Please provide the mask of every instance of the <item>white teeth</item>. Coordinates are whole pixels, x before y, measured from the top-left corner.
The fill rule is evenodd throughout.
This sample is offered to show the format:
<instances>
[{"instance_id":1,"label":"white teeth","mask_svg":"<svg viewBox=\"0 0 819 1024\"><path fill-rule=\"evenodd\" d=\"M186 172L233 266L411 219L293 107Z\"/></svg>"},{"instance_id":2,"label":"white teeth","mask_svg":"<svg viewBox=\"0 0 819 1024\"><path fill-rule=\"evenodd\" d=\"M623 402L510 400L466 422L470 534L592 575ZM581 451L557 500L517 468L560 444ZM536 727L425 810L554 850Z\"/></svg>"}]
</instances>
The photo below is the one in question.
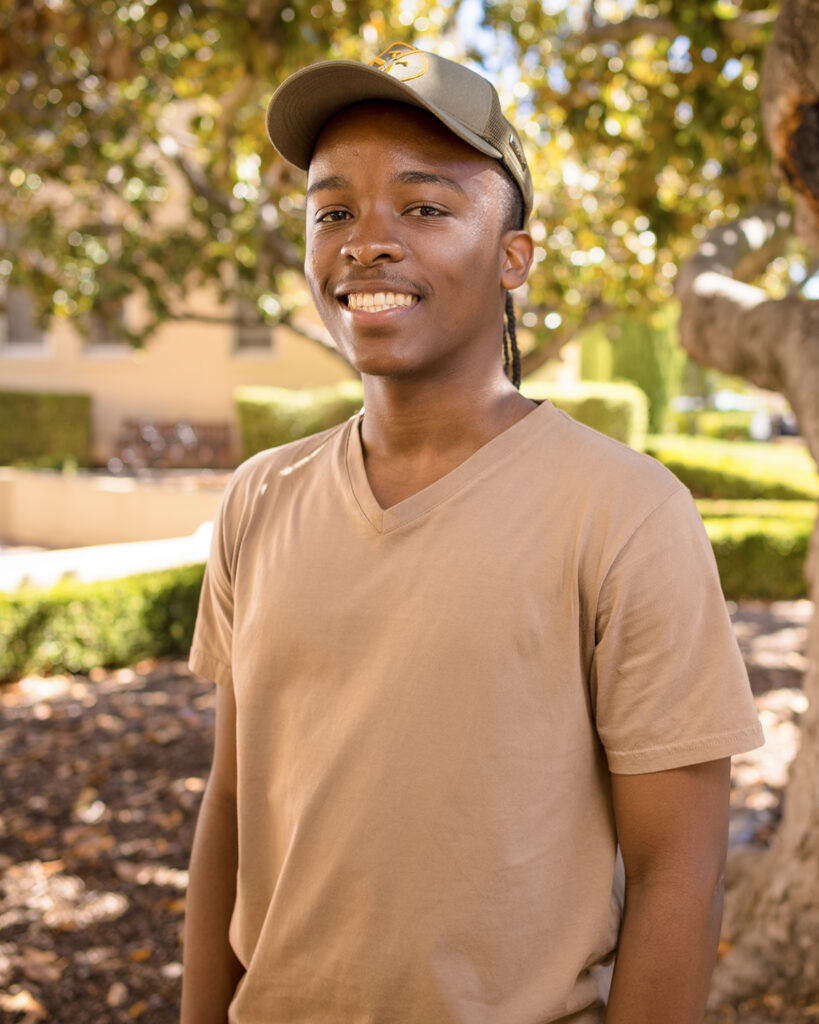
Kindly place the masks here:
<instances>
[{"instance_id":1,"label":"white teeth","mask_svg":"<svg viewBox=\"0 0 819 1024\"><path fill-rule=\"evenodd\" d=\"M415 304L418 300L417 296L406 293L385 292L371 293L352 293L347 294L347 304L350 309L359 310L365 310L369 312L377 312L392 308L409 307Z\"/></svg>"}]
</instances>

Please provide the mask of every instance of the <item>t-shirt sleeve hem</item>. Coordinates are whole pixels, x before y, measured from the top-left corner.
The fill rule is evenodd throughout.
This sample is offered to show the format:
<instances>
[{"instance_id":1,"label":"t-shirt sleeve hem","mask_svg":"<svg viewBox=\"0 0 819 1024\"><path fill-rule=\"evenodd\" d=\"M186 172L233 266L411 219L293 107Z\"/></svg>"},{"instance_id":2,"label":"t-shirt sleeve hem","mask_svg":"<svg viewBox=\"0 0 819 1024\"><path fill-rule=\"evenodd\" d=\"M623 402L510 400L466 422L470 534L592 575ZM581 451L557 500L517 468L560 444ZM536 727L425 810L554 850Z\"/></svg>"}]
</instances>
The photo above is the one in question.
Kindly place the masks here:
<instances>
[{"instance_id":1,"label":"t-shirt sleeve hem","mask_svg":"<svg viewBox=\"0 0 819 1024\"><path fill-rule=\"evenodd\" d=\"M232 686L233 682L231 667L195 645L191 650L188 662L188 666L193 672L222 686Z\"/></svg>"},{"instance_id":2,"label":"t-shirt sleeve hem","mask_svg":"<svg viewBox=\"0 0 819 1024\"><path fill-rule=\"evenodd\" d=\"M607 751L608 769L615 774L636 774L667 770L717 759L748 751L764 745L765 739L761 726L758 722L743 729L665 746L633 751Z\"/></svg>"}]
</instances>

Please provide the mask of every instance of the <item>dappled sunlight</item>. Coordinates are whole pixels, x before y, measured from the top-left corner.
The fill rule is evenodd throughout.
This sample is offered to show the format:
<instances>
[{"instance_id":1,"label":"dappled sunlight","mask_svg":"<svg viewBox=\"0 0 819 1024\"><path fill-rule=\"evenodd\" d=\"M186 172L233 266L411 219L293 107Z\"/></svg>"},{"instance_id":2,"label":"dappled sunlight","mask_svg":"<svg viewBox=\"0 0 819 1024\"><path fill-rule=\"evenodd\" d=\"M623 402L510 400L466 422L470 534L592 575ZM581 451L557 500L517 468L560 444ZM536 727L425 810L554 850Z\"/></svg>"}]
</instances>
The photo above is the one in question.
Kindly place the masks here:
<instances>
[{"instance_id":1,"label":"dappled sunlight","mask_svg":"<svg viewBox=\"0 0 819 1024\"><path fill-rule=\"evenodd\" d=\"M0 903L0 930L19 924L41 920L47 927L65 930L78 930L99 922L117 920L129 908L129 902L122 894L89 890L81 878L63 873L62 861L46 862L36 860L10 866L0 879L4 895Z\"/></svg>"},{"instance_id":2,"label":"dappled sunlight","mask_svg":"<svg viewBox=\"0 0 819 1024\"><path fill-rule=\"evenodd\" d=\"M0 738L7 753L2 765L3 810L0 814L0 1018L16 1021L76 1021L79 1006L84 1020L175 1020L181 973L181 935L192 831L209 766L214 697L210 686L187 675L181 663L146 662L118 671L95 670L88 676L29 677L0 690Z\"/></svg>"}]
</instances>

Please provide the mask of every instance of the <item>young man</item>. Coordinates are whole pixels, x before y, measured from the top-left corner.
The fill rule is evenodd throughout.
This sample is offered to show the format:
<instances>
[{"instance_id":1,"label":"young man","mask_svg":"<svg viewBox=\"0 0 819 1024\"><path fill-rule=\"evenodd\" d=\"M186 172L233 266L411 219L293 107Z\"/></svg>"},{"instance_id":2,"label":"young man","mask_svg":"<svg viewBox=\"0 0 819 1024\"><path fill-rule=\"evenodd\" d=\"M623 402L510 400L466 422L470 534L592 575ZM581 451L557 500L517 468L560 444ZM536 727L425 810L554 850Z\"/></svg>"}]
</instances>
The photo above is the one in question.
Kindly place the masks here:
<instances>
[{"instance_id":1,"label":"young man","mask_svg":"<svg viewBox=\"0 0 819 1024\"><path fill-rule=\"evenodd\" d=\"M338 428L253 457L237 471L222 504L202 597L190 665L218 684L215 755L194 844L185 941L183 1024L693 1024L701 1020L718 938L731 754L758 745L761 735L706 538L689 493L660 465L519 394L502 370L506 294L526 281L533 245L523 228L533 191L518 135L501 114L496 93L478 74L400 44L368 66L343 61L318 64L289 78L270 102L267 130L281 154L308 171L306 276L322 319L364 383L364 412Z\"/></svg>"}]
</instances>

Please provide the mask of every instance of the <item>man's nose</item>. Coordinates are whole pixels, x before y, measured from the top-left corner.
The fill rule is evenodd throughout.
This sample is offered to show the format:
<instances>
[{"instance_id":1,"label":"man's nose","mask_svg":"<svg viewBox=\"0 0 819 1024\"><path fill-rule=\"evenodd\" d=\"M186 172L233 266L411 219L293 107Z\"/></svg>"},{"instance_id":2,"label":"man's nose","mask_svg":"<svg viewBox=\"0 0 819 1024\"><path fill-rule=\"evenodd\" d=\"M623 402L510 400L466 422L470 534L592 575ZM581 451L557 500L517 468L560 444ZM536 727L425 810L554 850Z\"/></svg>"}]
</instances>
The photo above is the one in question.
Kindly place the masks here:
<instances>
[{"instance_id":1,"label":"man's nose","mask_svg":"<svg viewBox=\"0 0 819 1024\"><path fill-rule=\"evenodd\" d=\"M384 218L371 216L357 220L349 237L341 249L342 256L348 257L363 266L371 266L381 262L395 262L403 258L403 246Z\"/></svg>"}]
</instances>

